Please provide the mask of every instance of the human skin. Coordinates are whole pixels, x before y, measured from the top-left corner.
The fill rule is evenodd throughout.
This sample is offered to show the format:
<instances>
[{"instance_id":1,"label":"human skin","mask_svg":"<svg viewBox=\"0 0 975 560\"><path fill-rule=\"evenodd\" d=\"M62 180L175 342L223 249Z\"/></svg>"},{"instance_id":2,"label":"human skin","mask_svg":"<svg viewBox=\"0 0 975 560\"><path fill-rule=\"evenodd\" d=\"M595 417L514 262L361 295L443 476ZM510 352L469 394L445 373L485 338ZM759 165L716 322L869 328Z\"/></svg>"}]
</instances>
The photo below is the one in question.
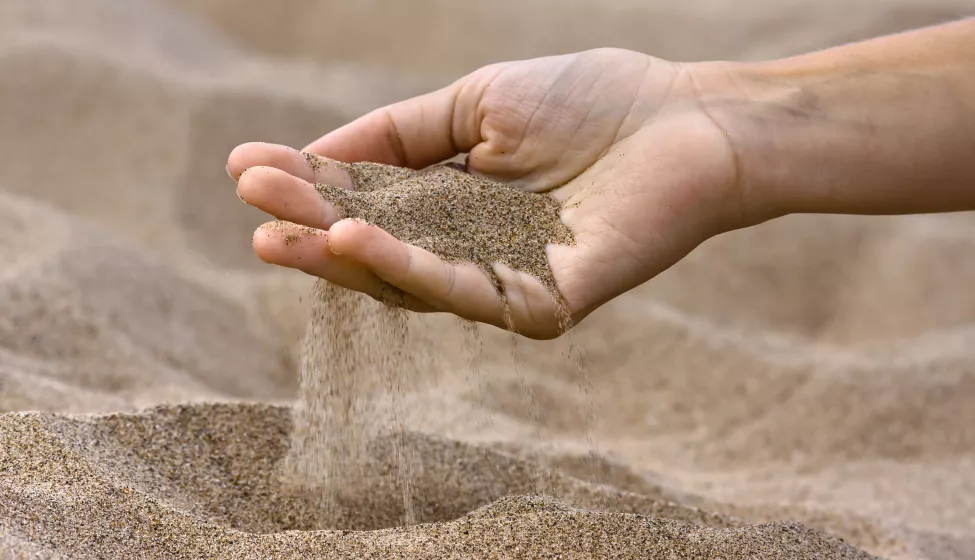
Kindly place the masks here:
<instances>
[{"instance_id":1,"label":"human skin","mask_svg":"<svg viewBox=\"0 0 975 560\"><path fill-rule=\"evenodd\" d=\"M437 91L376 110L322 137L302 150L343 162L371 161L419 169L467 152L469 170L533 191L549 191L563 203L562 220L574 232L574 246L550 245L547 250L552 274L576 324L603 304L665 271L710 237L793 213L901 214L975 209L975 20L969 19L773 61L677 63L626 50L607 49L486 66ZM422 312L447 312L504 328L500 297L489 279L473 265L445 263L429 252L402 243L373 225L345 219L313 189L315 181L350 188L350 177L335 164L314 171L299 151L283 146L249 142L234 149L227 164L242 200L282 220L311 228L258 228L252 240L257 256L269 263L294 268L375 297L384 281L403 289L407 308ZM536 339L560 335L553 299L538 280L496 264L518 333ZM288 235L302 235L301 243L284 242Z\"/></svg>"}]
</instances>

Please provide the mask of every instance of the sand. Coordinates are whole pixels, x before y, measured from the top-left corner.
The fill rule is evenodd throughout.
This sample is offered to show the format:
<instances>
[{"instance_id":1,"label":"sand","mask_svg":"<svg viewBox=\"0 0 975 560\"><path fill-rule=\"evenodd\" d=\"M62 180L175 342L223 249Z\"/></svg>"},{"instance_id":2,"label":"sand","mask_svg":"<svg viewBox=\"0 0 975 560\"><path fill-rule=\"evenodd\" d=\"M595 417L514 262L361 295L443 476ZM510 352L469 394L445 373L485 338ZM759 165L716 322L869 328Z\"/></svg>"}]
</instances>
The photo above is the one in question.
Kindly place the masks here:
<instances>
[{"instance_id":1,"label":"sand","mask_svg":"<svg viewBox=\"0 0 975 560\"><path fill-rule=\"evenodd\" d=\"M370 474L342 509L321 508L320 496L297 491L278 476L287 457L312 278L265 266L249 251L250 234L266 218L237 201L222 165L232 146L251 139L300 145L382 103L436 87L482 62L606 44L628 46L679 59L770 57L937 21L973 10L968 0L885 0L861 6L830 0L770 4L757 0L733 2L534 1L513 12L514 2L466 4L429 0L372 13L378 3L285 2L270 17L264 3L220 0L92 0L88 2L7 0L0 5L0 107L5 108L0 134L0 416L0 558L263 557L676 557L969 559L975 550L975 304L964 280L975 275L975 217L971 214L894 217L793 216L713 239L663 275L593 314L572 332L587 353L596 417L590 424L578 413L588 402L564 357L567 341L522 341L515 369L506 332L481 327L479 364L463 349L472 336L449 316L410 317L441 350L424 377L405 384L398 428L376 436L366 454ZM413 525L404 526L403 490L391 460L403 448L414 450ZM533 493L539 471L549 478L552 498ZM525 385L547 421L536 423ZM599 446L595 462L589 460L588 432Z\"/></svg>"},{"instance_id":2,"label":"sand","mask_svg":"<svg viewBox=\"0 0 975 560\"><path fill-rule=\"evenodd\" d=\"M435 366L436 347L411 330L408 313L394 305L381 304L353 291L319 280L315 285L309 300L310 318L300 352L299 392L293 407L293 422L287 456L282 463L280 476L295 492L318 496L319 507L333 517L342 518L359 515L361 495L370 493L377 478L394 473L400 486L402 513L399 524L408 525L415 523L414 500L412 485L415 474L410 466L413 450L400 444L396 435L405 432L403 420L407 388ZM392 437L392 451L378 471L372 459L372 444L382 437Z\"/></svg>"},{"instance_id":3,"label":"sand","mask_svg":"<svg viewBox=\"0 0 975 560\"><path fill-rule=\"evenodd\" d=\"M353 190L322 184L316 186L323 198L338 208L342 218L358 219L381 228L401 241L428 251L449 263L474 263L491 279L501 293L503 287L494 270L495 264L503 264L515 271L527 273L544 283L556 299L561 300L546 258L546 245L551 244L574 245L572 233L560 220L561 203L548 193L534 193L508 186L492 180L478 177L452 165L437 165L415 172L398 167L369 163L346 164L353 179ZM309 155L308 160L315 166L315 155Z\"/></svg>"}]
</instances>

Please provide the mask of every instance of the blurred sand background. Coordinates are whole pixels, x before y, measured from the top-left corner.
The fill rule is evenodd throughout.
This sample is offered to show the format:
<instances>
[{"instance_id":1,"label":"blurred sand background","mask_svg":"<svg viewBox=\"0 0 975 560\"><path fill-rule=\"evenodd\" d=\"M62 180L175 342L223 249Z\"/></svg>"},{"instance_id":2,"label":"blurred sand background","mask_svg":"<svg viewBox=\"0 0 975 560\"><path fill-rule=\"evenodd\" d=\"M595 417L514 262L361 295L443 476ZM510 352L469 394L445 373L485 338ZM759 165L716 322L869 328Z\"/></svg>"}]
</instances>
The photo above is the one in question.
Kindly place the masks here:
<instances>
[{"instance_id":1,"label":"blurred sand background","mask_svg":"<svg viewBox=\"0 0 975 560\"><path fill-rule=\"evenodd\" d=\"M250 251L250 234L266 217L238 202L222 165L237 143L262 140L299 146L379 105L438 87L485 63L606 46L627 47L674 60L755 59L788 55L975 13L974 0L780 1L499 0L493 2L253 0L2 0L0 12L0 414L0 478L0 557L108 557L114 552L70 540L66 531L98 532L79 512L79 502L43 465L61 461L97 475L85 499L124 487L162 510L251 533L320 528L311 516L283 521L211 496L206 484L226 485L230 470L200 468L212 455L242 460L243 447L271 462L283 452L286 409L296 391L297 355L311 279L262 264ZM516 371L504 335L484 329L485 364L476 383L456 353L456 325L445 317L424 318L422 328L441 340L445 368L415 388L414 436L454 451L544 463L556 475L589 485L607 509L625 510L623 494L646 499L630 509L694 523L697 507L738 526L791 519L882 557L958 559L975 557L975 231L975 215L892 217L793 216L711 240L670 271L596 313L574 332L571 340L586 351L596 420L592 433L603 467L594 473L579 459L589 451L581 410L589 406L564 358L566 342L524 343ZM519 485L505 477L491 486L449 488L423 520L448 521L505 495ZM544 427L526 417L522 378L548 413ZM132 527L141 523L136 506L116 512ZM42 504L57 522L26 518ZM150 436L170 421L184 431ZM227 409L214 402L254 403Z\"/></svg>"}]
</instances>

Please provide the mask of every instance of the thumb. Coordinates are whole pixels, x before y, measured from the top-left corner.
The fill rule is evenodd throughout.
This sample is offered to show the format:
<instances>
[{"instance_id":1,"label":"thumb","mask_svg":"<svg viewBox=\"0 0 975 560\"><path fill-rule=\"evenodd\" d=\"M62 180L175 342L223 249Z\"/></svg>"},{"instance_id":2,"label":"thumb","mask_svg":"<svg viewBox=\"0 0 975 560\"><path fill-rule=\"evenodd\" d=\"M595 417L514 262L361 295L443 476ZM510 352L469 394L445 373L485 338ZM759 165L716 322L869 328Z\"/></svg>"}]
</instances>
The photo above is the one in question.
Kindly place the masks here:
<instances>
[{"instance_id":1,"label":"thumb","mask_svg":"<svg viewBox=\"0 0 975 560\"><path fill-rule=\"evenodd\" d=\"M442 89L375 110L309 144L304 151L347 162L366 161L419 169L448 159L458 154L468 152L481 141L477 103L480 97L469 85L475 82L468 76Z\"/></svg>"}]
</instances>

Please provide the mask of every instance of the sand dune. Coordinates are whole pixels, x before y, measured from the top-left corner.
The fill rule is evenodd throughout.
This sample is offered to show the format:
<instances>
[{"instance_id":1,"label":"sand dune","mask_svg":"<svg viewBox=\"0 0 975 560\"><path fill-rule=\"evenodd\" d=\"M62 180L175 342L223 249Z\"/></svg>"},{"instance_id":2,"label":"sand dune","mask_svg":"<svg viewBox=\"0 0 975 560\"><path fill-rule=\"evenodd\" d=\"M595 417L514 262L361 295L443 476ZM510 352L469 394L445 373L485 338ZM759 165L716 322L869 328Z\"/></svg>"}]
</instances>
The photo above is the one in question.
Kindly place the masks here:
<instances>
[{"instance_id":1,"label":"sand dune","mask_svg":"<svg viewBox=\"0 0 975 560\"><path fill-rule=\"evenodd\" d=\"M1 410L39 409L72 411L121 410L162 402L230 397L258 399L287 398L293 390L294 367L285 347L258 325L248 329L248 311L217 290L182 275L179 270L93 225L81 223L57 210L23 198L2 193L0 207L4 253L18 253L8 259L0 285L0 300L5 311L0 327L0 351L5 356L2 367L6 372L0 403ZM224 349L216 354L207 347Z\"/></svg>"},{"instance_id":2,"label":"sand dune","mask_svg":"<svg viewBox=\"0 0 975 560\"><path fill-rule=\"evenodd\" d=\"M271 5L256 3L242 10L234 0L164 0L168 4L198 15L251 49L274 56L325 61L346 60L361 61L387 70L445 80L491 62L556 54L606 46L628 48L675 60L756 59L794 54L921 25L928 25L970 14L974 8L970 0L942 0L926 3L910 0L886 0L881 4L853 4L839 0L777 2L706 0L689 3L673 0L646 2L639 0L534 0L528 3L515 0L459 4L450 0L417 0L408 4L379 0L348 2L333 0L288 0Z\"/></svg>"},{"instance_id":3,"label":"sand dune","mask_svg":"<svg viewBox=\"0 0 975 560\"><path fill-rule=\"evenodd\" d=\"M391 439L375 443L373 471L337 513L276 477L285 450L310 278L262 265L249 251L250 233L265 217L237 201L222 162L239 141L266 140L299 146L375 106L436 87L482 63L606 45L631 47L680 60L768 58L933 22L975 10L970 0L893 0L861 5L833 2L558 2L460 4L452 2L257 2L127 0L53 1L7 0L0 4L0 263L0 557L300 557L443 557L445 549L476 556L500 551L508 556L689 554L764 557L968 559L975 553L975 297L966 289L975 271L975 217L971 214L885 218L794 216L711 240L670 271L595 313L564 341L519 342L517 369L507 334L484 327L478 363L464 353L464 333L450 317L414 317L415 328L437 344L439 366L412 387L405 440L417 450L415 505L420 526L403 527L400 489L387 464ZM563 356L571 343L584 350L592 391L582 391L580 374ZM541 478L554 498L534 496Z\"/></svg>"}]
</instances>

